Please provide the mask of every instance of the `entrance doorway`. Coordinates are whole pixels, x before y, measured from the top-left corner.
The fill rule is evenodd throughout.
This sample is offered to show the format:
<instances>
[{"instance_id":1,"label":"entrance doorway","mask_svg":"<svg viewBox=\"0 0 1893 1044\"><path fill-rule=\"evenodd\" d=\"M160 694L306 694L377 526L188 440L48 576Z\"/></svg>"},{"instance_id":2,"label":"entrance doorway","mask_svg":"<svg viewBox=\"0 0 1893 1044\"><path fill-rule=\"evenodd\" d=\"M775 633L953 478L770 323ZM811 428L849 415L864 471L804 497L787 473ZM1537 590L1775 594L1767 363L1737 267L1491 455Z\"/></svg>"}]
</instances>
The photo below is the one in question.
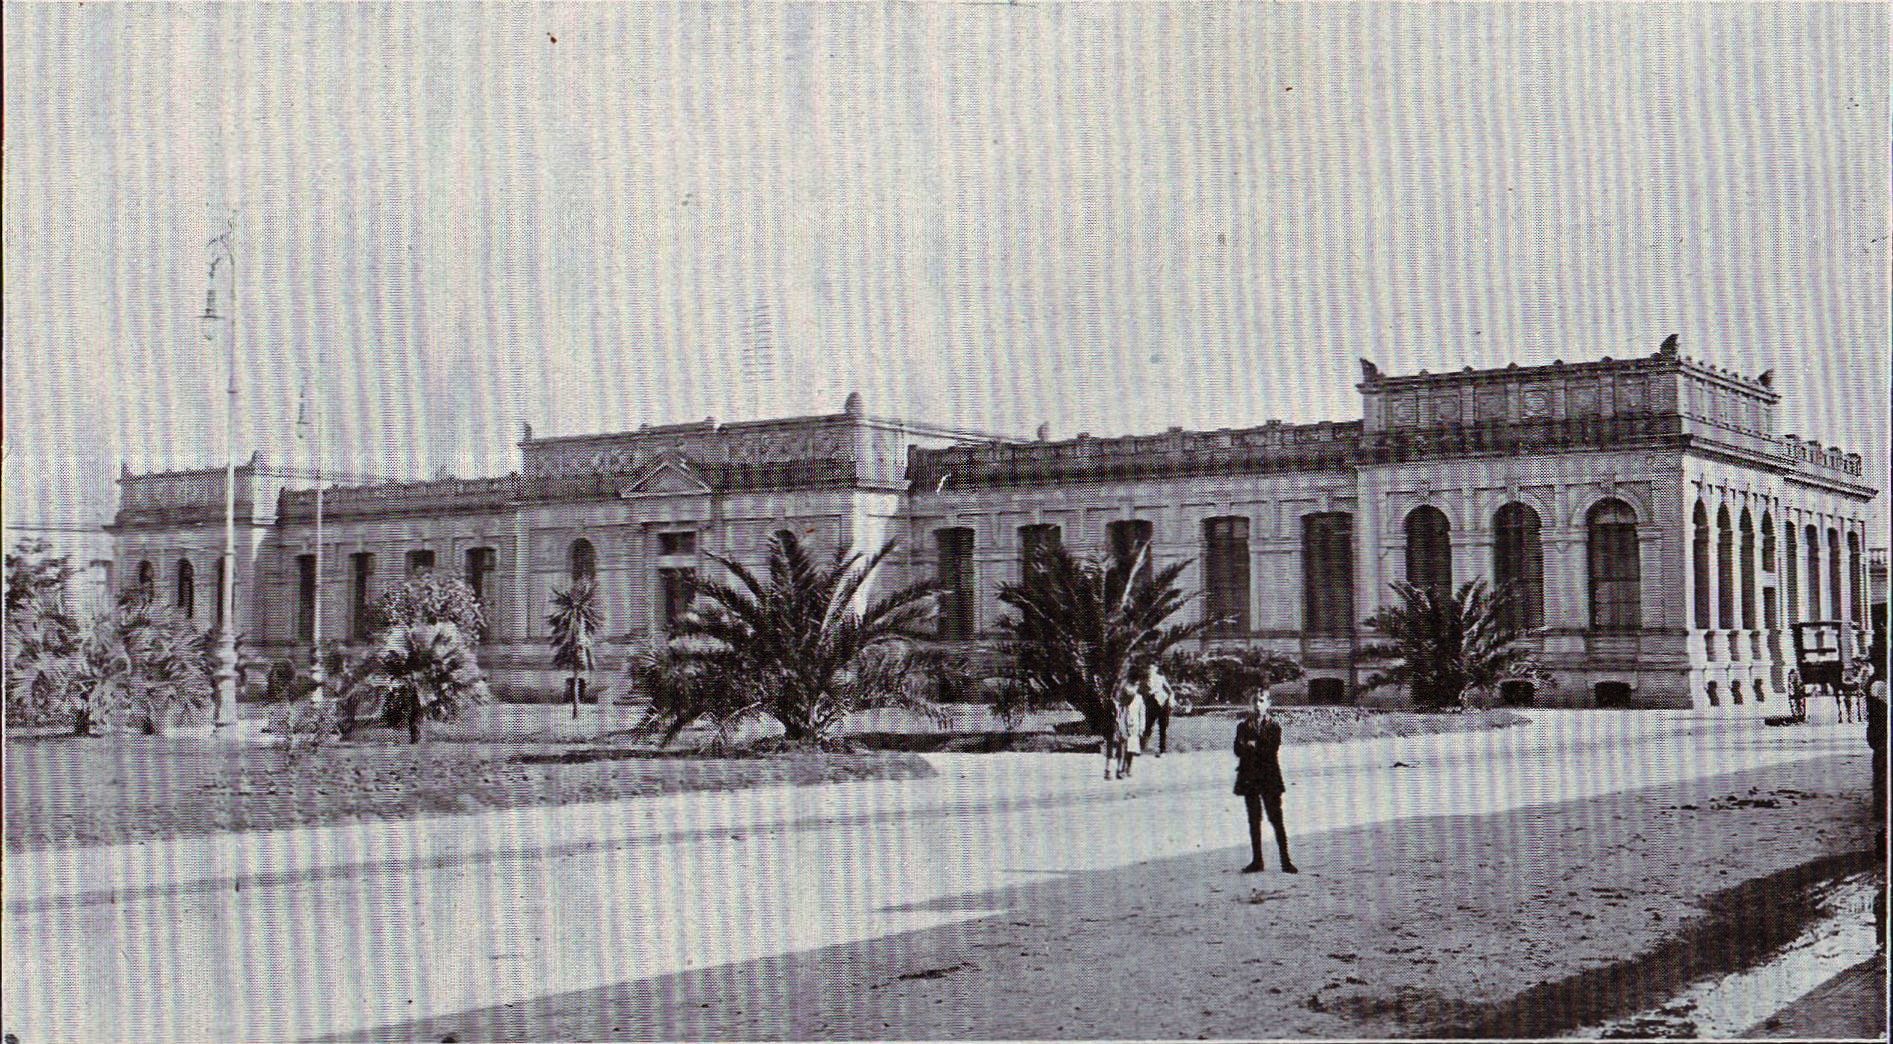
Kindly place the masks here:
<instances>
[{"instance_id":1,"label":"entrance doorway","mask_svg":"<svg viewBox=\"0 0 1893 1044\"><path fill-rule=\"evenodd\" d=\"M1506 706L1529 706L1535 702L1535 686L1532 682L1521 680L1502 681L1499 690L1500 702Z\"/></svg>"},{"instance_id":2,"label":"entrance doorway","mask_svg":"<svg viewBox=\"0 0 1893 1044\"><path fill-rule=\"evenodd\" d=\"M1595 684L1593 691L1595 706L1602 708L1624 708L1630 706L1632 689L1629 684L1624 682L1600 682Z\"/></svg>"},{"instance_id":3,"label":"entrance doorway","mask_svg":"<svg viewBox=\"0 0 1893 1044\"><path fill-rule=\"evenodd\" d=\"M1308 703L1315 705L1340 705L1347 703L1345 685L1342 680L1333 678L1312 678L1308 685Z\"/></svg>"}]
</instances>

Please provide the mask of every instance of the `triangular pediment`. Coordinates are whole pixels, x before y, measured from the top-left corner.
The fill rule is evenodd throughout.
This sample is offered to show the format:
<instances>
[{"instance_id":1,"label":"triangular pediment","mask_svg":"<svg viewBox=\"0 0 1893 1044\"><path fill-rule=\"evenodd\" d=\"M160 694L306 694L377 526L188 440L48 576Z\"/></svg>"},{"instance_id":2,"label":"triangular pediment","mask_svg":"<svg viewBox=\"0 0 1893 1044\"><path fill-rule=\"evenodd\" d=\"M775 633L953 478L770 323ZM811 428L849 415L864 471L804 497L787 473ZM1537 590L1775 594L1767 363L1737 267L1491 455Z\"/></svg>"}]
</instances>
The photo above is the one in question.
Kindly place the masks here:
<instances>
[{"instance_id":1,"label":"triangular pediment","mask_svg":"<svg viewBox=\"0 0 1893 1044\"><path fill-rule=\"evenodd\" d=\"M682 460L667 459L656 463L630 485L621 492L624 497L687 495L702 495L710 492L709 486Z\"/></svg>"}]
</instances>

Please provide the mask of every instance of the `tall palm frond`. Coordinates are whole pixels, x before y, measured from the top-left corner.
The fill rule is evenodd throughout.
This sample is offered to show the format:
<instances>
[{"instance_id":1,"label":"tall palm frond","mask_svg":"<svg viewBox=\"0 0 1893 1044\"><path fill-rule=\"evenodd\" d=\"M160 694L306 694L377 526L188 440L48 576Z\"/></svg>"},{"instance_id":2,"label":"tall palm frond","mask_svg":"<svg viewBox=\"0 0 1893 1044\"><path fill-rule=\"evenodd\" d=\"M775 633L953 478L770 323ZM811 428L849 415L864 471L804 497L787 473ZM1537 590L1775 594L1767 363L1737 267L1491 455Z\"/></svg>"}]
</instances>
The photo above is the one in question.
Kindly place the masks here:
<instances>
[{"instance_id":1,"label":"tall palm frond","mask_svg":"<svg viewBox=\"0 0 1893 1044\"><path fill-rule=\"evenodd\" d=\"M1391 665L1365 679L1365 689L1393 686L1405 687L1416 704L1431 707L1458 707L1468 693L1491 692L1505 679L1543 677L1528 648L1517 644L1525 633L1507 622L1506 594L1493 592L1483 580L1472 580L1452 592L1398 581L1393 585L1401 602L1381 609L1369 622L1387 637L1362 649L1365 659L1391 661Z\"/></svg>"},{"instance_id":2,"label":"tall palm frond","mask_svg":"<svg viewBox=\"0 0 1893 1044\"><path fill-rule=\"evenodd\" d=\"M1140 577L1148 549L1127 563L1110 558L1079 558L1063 547L1049 547L1028 580L1001 584L998 598L1014 612L999 623L1012 669L1001 707L1007 712L1063 704L1079 712L1097 735L1108 736L1114 726L1115 712L1135 674L1182 643L1200 635L1208 622L1170 622L1194 598L1176 586L1189 561L1173 563Z\"/></svg>"},{"instance_id":3,"label":"tall palm frond","mask_svg":"<svg viewBox=\"0 0 1893 1044\"><path fill-rule=\"evenodd\" d=\"M933 613L933 584L916 583L870 597L871 582L896 545L891 540L870 554L839 548L828 562L818 562L794 534L785 532L770 539L768 564L760 574L737 560L714 554L708 556L728 574L729 580L697 578L692 583L693 608L674 627L666 651L639 658L632 671L641 688L658 689L643 727L670 740L691 723L706 718L727 733L731 721L765 715L779 722L791 741L820 741L852 711L887 705L917 706L903 676L899 692L886 688L890 672L874 665L879 657L905 655L904 644Z\"/></svg>"}]
</instances>

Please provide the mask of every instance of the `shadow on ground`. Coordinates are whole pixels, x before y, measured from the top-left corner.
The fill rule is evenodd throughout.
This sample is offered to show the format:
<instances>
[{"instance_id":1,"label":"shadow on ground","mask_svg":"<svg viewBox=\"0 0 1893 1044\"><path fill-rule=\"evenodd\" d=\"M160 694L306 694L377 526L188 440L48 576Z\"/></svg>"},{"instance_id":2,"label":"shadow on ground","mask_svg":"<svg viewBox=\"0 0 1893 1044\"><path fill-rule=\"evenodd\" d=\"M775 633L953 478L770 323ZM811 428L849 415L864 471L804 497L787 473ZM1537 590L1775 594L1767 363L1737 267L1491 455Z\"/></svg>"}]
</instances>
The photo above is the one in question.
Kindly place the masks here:
<instances>
[{"instance_id":1,"label":"shadow on ground","mask_svg":"<svg viewBox=\"0 0 1893 1044\"><path fill-rule=\"evenodd\" d=\"M1232 848L1044 881L927 905L975 918L959 924L651 979L627 963L617 984L372 1031L379 1039L574 1039L1538 1037L1642 1009L1694 980L1754 963L1815 916L1812 884L1872 865L1870 824L1859 788L1864 758L1841 756L1594 799L1490 815L1425 818L1324 833L1298 842L1299 875L1235 873L1246 852ZM819 896L800 915L821 917Z\"/></svg>"}]
</instances>

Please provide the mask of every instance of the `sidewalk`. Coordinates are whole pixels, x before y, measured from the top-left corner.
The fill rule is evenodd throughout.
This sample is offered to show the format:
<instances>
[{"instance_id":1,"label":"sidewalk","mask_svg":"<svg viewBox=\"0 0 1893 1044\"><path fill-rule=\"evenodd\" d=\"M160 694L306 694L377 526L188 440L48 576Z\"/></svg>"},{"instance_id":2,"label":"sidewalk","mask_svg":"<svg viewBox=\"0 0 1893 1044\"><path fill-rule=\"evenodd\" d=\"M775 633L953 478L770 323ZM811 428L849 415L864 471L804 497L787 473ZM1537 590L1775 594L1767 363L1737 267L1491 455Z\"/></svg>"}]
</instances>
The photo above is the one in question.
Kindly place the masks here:
<instances>
[{"instance_id":1,"label":"sidewalk","mask_svg":"<svg viewBox=\"0 0 1893 1044\"><path fill-rule=\"evenodd\" d=\"M765 787L549 807L543 806L104 846L9 852L4 863L7 909L44 909L219 887L240 887L406 866L430 867L581 852L607 846L660 844L765 830L871 823L895 816L999 812L1124 795L1225 788L1231 771L1227 755L1204 753L1142 758L1130 786L1103 781L1100 757L1041 754L927 754L940 774L934 779ZM1322 778L1361 765L1435 766L1458 762L1501 763L1555 747L1577 752L1663 734L1759 729L1760 723L1692 712L1602 713L1538 709L1530 724L1497 730L1284 747L1284 772L1295 786L1316 786ZM1835 727L1802 727L1800 737L1810 739L1836 731Z\"/></svg>"}]
</instances>

